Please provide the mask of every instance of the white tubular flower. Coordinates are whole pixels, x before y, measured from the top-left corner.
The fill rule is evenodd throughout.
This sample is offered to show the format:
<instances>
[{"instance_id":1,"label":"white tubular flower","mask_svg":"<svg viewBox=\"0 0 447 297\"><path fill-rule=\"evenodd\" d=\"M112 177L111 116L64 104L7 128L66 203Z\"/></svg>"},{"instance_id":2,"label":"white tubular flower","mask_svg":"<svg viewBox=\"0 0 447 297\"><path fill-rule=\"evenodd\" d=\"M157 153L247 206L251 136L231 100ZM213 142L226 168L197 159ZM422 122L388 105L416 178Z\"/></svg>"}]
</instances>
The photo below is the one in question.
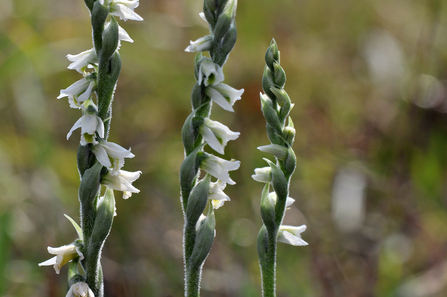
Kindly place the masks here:
<instances>
[{"instance_id":1,"label":"white tubular flower","mask_svg":"<svg viewBox=\"0 0 447 297\"><path fill-rule=\"evenodd\" d=\"M207 35L198 39L195 41L190 41L190 45L184 50L187 52L195 52L208 51L211 47L211 42L213 38L211 35Z\"/></svg>"},{"instance_id":2,"label":"white tubular flower","mask_svg":"<svg viewBox=\"0 0 447 297\"><path fill-rule=\"evenodd\" d=\"M74 69L81 73L82 74L84 73L84 69L90 65L98 62L95 50L92 47L92 49L79 53L81 54L73 55L67 55L67 59L72 62L67 68L70 69Z\"/></svg>"},{"instance_id":3,"label":"white tubular flower","mask_svg":"<svg viewBox=\"0 0 447 297\"><path fill-rule=\"evenodd\" d=\"M99 162L104 166L110 169L112 175L118 174L120 170L124 164L124 158L133 158L135 155L131 153L130 149L128 150L117 144L112 142L102 141L92 147L92 150L96 157Z\"/></svg>"},{"instance_id":4,"label":"white tubular flower","mask_svg":"<svg viewBox=\"0 0 447 297\"><path fill-rule=\"evenodd\" d=\"M216 181L218 182L212 182L210 185L209 193L208 197L212 202L214 210L215 209L217 209L224 205L224 202L229 201L230 201L230 198L222 191L226 188L226 183L220 180Z\"/></svg>"},{"instance_id":5,"label":"white tubular flower","mask_svg":"<svg viewBox=\"0 0 447 297\"><path fill-rule=\"evenodd\" d=\"M224 147L227 145L228 141L237 139L241 133L231 131L228 127L219 122L208 119L210 118L205 118L203 125L198 129L202 135L204 139L210 146L212 148L217 152L224 155Z\"/></svg>"},{"instance_id":6,"label":"white tubular flower","mask_svg":"<svg viewBox=\"0 0 447 297\"><path fill-rule=\"evenodd\" d=\"M206 94L215 102L225 110L232 112L234 112L233 107L234 103L241 98L241 97L245 89L238 90L229 86L228 84L218 83L205 90Z\"/></svg>"},{"instance_id":7,"label":"white tubular flower","mask_svg":"<svg viewBox=\"0 0 447 297\"><path fill-rule=\"evenodd\" d=\"M309 244L302 239L300 234L306 230L306 225L297 226L297 227L293 226L281 225L279 229L277 241L281 242L295 246L305 246Z\"/></svg>"},{"instance_id":8,"label":"white tubular flower","mask_svg":"<svg viewBox=\"0 0 447 297\"><path fill-rule=\"evenodd\" d=\"M122 170L119 170L118 174L111 174L110 172L104 176L102 180L102 184L109 188L114 190L123 191L123 199L127 199L131 197L132 193L138 193L141 191L132 185L133 182L138 179L142 172L141 171L131 172L126 171Z\"/></svg>"},{"instance_id":9,"label":"white tubular flower","mask_svg":"<svg viewBox=\"0 0 447 297\"><path fill-rule=\"evenodd\" d=\"M255 173L256 174L252 175L252 178L256 181L264 183L269 183L271 180L271 167L267 166L268 167L258 168L254 169Z\"/></svg>"},{"instance_id":10,"label":"white tubular flower","mask_svg":"<svg viewBox=\"0 0 447 297\"><path fill-rule=\"evenodd\" d=\"M80 108L82 103L88 99L89 99L92 93L94 88L96 85L96 81L84 78L78 81L77 81L71 85L67 88L60 91L60 95L56 98L59 99L65 97L69 98L70 107L75 108Z\"/></svg>"},{"instance_id":11,"label":"white tubular flower","mask_svg":"<svg viewBox=\"0 0 447 297\"><path fill-rule=\"evenodd\" d=\"M67 140L69 139L73 131L81 127L81 135L85 135L83 134L94 135L96 131L101 138L105 137L104 136L104 124L101 118L97 115L97 111L96 106L92 103L90 103L85 110L83 115L72 127L67 135Z\"/></svg>"},{"instance_id":12,"label":"white tubular flower","mask_svg":"<svg viewBox=\"0 0 447 297\"><path fill-rule=\"evenodd\" d=\"M114 0L110 2L110 14L113 15L118 16L120 19L125 21L130 20L141 21L144 19L136 13L134 11L135 8L139 6L139 0ZM100 4L104 5L104 0L100 0Z\"/></svg>"},{"instance_id":13,"label":"white tubular flower","mask_svg":"<svg viewBox=\"0 0 447 297\"><path fill-rule=\"evenodd\" d=\"M65 246L54 248L48 246L48 252L56 256L48 260L38 264L40 266L49 266L53 265L55 270L58 275L62 266L79 256L81 261L84 257L82 253L76 245L72 244Z\"/></svg>"},{"instance_id":14,"label":"white tubular flower","mask_svg":"<svg viewBox=\"0 0 447 297\"><path fill-rule=\"evenodd\" d=\"M233 185L236 183L229 177L229 171L237 170L240 166L240 161L228 161L210 154L206 154L206 159L201 163L200 167L208 173L213 176L222 181L231 185Z\"/></svg>"},{"instance_id":15,"label":"white tubular flower","mask_svg":"<svg viewBox=\"0 0 447 297\"><path fill-rule=\"evenodd\" d=\"M79 282L72 285L66 295L66 297L95 297L93 292L86 283L82 282Z\"/></svg>"},{"instance_id":16,"label":"white tubular flower","mask_svg":"<svg viewBox=\"0 0 447 297\"><path fill-rule=\"evenodd\" d=\"M200 66L198 76L198 85L202 84L202 80L204 82L205 86L218 84L224 80L224 75L221 67L213 62L212 60L208 58L204 58L201 63Z\"/></svg>"}]
</instances>

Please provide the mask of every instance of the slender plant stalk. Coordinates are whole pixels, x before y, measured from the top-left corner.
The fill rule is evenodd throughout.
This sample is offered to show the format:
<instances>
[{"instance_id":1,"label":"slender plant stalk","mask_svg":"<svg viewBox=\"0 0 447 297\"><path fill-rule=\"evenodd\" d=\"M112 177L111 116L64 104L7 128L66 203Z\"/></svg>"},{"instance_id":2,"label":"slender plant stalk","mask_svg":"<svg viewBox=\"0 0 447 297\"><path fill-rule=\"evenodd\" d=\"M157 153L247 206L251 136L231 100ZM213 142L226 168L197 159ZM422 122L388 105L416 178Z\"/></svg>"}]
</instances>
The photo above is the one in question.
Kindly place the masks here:
<instances>
[{"instance_id":1,"label":"slender plant stalk","mask_svg":"<svg viewBox=\"0 0 447 297\"><path fill-rule=\"evenodd\" d=\"M280 64L279 51L276 43L273 39L265 55L266 64L262 80L263 94L261 94L261 108L267 124L266 126L267 134L271 144L259 147L258 149L275 157L275 163L267 159L268 167L254 169L255 173L252 177L257 181L265 183L261 196L261 215L263 223L258 235L257 246L261 272L263 297L276 297L276 264L277 240L294 245L308 245L305 241L301 239L300 233L306 229L305 225L296 227L282 225L286 209L295 201L288 196L291 177L295 170L296 164L296 158L292 147L295 135L295 131L292 120L289 116L290 111L293 106L288 95L283 88L286 81L286 75Z\"/></svg>"},{"instance_id":2,"label":"slender plant stalk","mask_svg":"<svg viewBox=\"0 0 447 297\"><path fill-rule=\"evenodd\" d=\"M210 34L193 42L186 48L186 52L198 52L195 59L194 75L197 82L193 88L191 97L192 107L192 112L186 120L182 130L182 137L185 154L185 158L180 169L181 203L185 221L183 246L184 250L185 284L185 296L190 297L200 296L200 284L203 264L210 251L215 236L215 221L214 210L230 199L223 191L227 183L236 184L229 176L229 171L239 169L240 161L227 161L204 151L207 144L215 151L223 155L227 141L236 139L240 133L232 132L227 126L209 119L213 102L228 111L233 111L233 103L241 97L243 90L237 90L223 83L224 77L222 68L236 41L236 26L235 19L237 0L205 0L201 17L209 24ZM201 169L208 173L201 179L199 178ZM204 50L209 52L209 57L203 55ZM212 177L217 178L215 182L210 181ZM207 208L207 215L203 214Z\"/></svg>"},{"instance_id":3,"label":"slender plant stalk","mask_svg":"<svg viewBox=\"0 0 447 297\"><path fill-rule=\"evenodd\" d=\"M70 107L82 110L82 115L67 134L68 139L74 130L81 128L81 138L77 156L78 169L81 181L78 193L80 204L80 227L74 220L67 216L77 232L78 238L71 244L57 248L48 248L49 252L57 256L38 265L53 265L58 274L64 264L70 262L68 275L69 289L67 296L93 296L100 297L104 295L102 270L100 262L102 248L111 229L115 212L115 201L113 189L123 191L123 197L127 198L140 191L131 185L140 175L141 171L129 172L120 169L124 164L124 158L131 158L135 156L128 150L115 143L107 142L110 126L114 93L121 68L121 59L118 51L121 41L134 42L118 24L115 17L125 20L143 20L133 9L139 5L138 0L125 1L115 0L84 0L90 12L93 35L93 48L77 55L68 55L67 58L72 62L67 68L76 70L83 75L82 79L63 90L58 98L68 97Z\"/></svg>"}]
</instances>

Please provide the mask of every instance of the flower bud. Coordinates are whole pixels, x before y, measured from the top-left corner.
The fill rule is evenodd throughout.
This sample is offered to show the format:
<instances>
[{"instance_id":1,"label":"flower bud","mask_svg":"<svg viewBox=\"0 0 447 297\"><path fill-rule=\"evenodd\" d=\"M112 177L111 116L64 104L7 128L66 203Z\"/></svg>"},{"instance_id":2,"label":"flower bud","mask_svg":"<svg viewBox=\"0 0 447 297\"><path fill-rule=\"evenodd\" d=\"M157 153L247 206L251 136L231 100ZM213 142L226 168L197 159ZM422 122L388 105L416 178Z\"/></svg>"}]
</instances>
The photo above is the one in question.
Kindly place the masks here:
<instances>
[{"instance_id":1,"label":"flower bud","mask_svg":"<svg viewBox=\"0 0 447 297\"><path fill-rule=\"evenodd\" d=\"M100 55L100 59L103 59L108 60L112 55L115 51L117 49L119 41L119 26L117 22L113 16L111 18L110 24L107 28L103 33L103 41L101 50Z\"/></svg>"},{"instance_id":2,"label":"flower bud","mask_svg":"<svg viewBox=\"0 0 447 297\"><path fill-rule=\"evenodd\" d=\"M288 126L284 128L282 133L283 135L283 137L289 145L291 145L293 144L296 132L296 130L292 127Z\"/></svg>"},{"instance_id":3,"label":"flower bud","mask_svg":"<svg viewBox=\"0 0 447 297\"><path fill-rule=\"evenodd\" d=\"M260 208L262 220L267 229L271 232L276 229L275 212L276 200L272 199L271 198L269 194L269 184L266 184L262 192L261 197L261 201Z\"/></svg>"},{"instance_id":4,"label":"flower bud","mask_svg":"<svg viewBox=\"0 0 447 297\"><path fill-rule=\"evenodd\" d=\"M268 67L272 70L274 69L273 63L275 62L279 63L280 61L278 48L275 39L272 39L271 43L266 52L265 56L265 60Z\"/></svg>"},{"instance_id":5,"label":"flower bud","mask_svg":"<svg viewBox=\"0 0 447 297\"><path fill-rule=\"evenodd\" d=\"M97 53L101 52L102 46L102 34L104 26L104 24L107 18L109 13L108 8L107 8L99 3L99 1L97 1L93 4L93 8L91 14L91 18L93 33L94 46Z\"/></svg>"},{"instance_id":6,"label":"flower bud","mask_svg":"<svg viewBox=\"0 0 447 297\"><path fill-rule=\"evenodd\" d=\"M210 182L211 178L208 174L204 179L194 186L188 198L185 212L186 218L188 222L196 222L205 209L208 201L208 195L210 186Z\"/></svg>"},{"instance_id":7,"label":"flower bud","mask_svg":"<svg viewBox=\"0 0 447 297\"><path fill-rule=\"evenodd\" d=\"M269 97L264 94L260 94L261 105L261 109L265 118L267 123L274 129L276 133L281 133L282 127L277 115L277 112L274 107L273 103Z\"/></svg>"},{"instance_id":8,"label":"flower bud","mask_svg":"<svg viewBox=\"0 0 447 297\"><path fill-rule=\"evenodd\" d=\"M276 62L273 63L274 69L273 74L274 72L274 78L275 86L282 89L285 84L286 80L286 76L285 72L281 66Z\"/></svg>"},{"instance_id":9,"label":"flower bud","mask_svg":"<svg viewBox=\"0 0 447 297\"><path fill-rule=\"evenodd\" d=\"M90 248L94 246L100 248L107 237L110 231L113 221L115 210L115 202L114 193L112 189L107 188L105 192L104 196L97 207L96 217L91 237L89 246ZM91 253L91 251L88 252Z\"/></svg>"},{"instance_id":10,"label":"flower bud","mask_svg":"<svg viewBox=\"0 0 447 297\"><path fill-rule=\"evenodd\" d=\"M215 232L215 218L213 208L210 203L207 217L203 220L198 228L195 242L193 250L188 262L185 264L191 268L196 268L200 267L205 260L209 253L214 240Z\"/></svg>"}]
</instances>

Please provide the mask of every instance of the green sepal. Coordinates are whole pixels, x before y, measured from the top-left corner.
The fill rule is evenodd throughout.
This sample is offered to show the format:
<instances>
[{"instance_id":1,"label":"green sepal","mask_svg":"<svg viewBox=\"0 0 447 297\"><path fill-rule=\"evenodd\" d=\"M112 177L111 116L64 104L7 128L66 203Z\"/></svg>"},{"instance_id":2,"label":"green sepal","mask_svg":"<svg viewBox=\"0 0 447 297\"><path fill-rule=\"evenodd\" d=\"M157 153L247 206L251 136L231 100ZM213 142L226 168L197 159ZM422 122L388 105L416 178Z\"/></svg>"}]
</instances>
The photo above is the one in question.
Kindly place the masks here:
<instances>
[{"instance_id":1,"label":"green sepal","mask_svg":"<svg viewBox=\"0 0 447 297\"><path fill-rule=\"evenodd\" d=\"M211 28L212 29L213 29L216 23L216 14L215 16L216 8L216 1L214 0L205 0L203 6L203 11L206 19Z\"/></svg>"},{"instance_id":2,"label":"green sepal","mask_svg":"<svg viewBox=\"0 0 447 297\"><path fill-rule=\"evenodd\" d=\"M278 114L279 119L283 126L285 124L285 120L288 116L292 106L291 103L290 99L288 95L284 89L280 89L275 87L271 87L270 90L274 93L276 100L276 101L281 108Z\"/></svg>"},{"instance_id":3,"label":"green sepal","mask_svg":"<svg viewBox=\"0 0 447 297\"><path fill-rule=\"evenodd\" d=\"M198 132L197 117L195 117L195 113L191 113L185 121L185 122L182 128L182 139L185 152L186 155L189 155L199 144L198 142L201 140L200 135Z\"/></svg>"},{"instance_id":4,"label":"green sepal","mask_svg":"<svg viewBox=\"0 0 447 297\"><path fill-rule=\"evenodd\" d=\"M116 50L118 46L119 40L119 26L116 20L112 15L110 19L110 24L104 32L102 47L100 56L102 57L99 59L104 59L108 60L113 54Z\"/></svg>"},{"instance_id":5,"label":"green sepal","mask_svg":"<svg viewBox=\"0 0 447 297\"><path fill-rule=\"evenodd\" d=\"M294 173L296 166L296 156L292 148L290 147L286 150L288 150L287 156L283 164L284 169L286 178L289 179L292 174Z\"/></svg>"},{"instance_id":6,"label":"green sepal","mask_svg":"<svg viewBox=\"0 0 447 297\"><path fill-rule=\"evenodd\" d=\"M277 111L274 104L271 99L266 96L261 94L260 98L261 102L261 109L265 118L266 122L272 127L277 134L281 134L282 132L282 126L277 114Z\"/></svg>"},{"instance_id":7,"label":"green sepal","mask_svg":"<svg viewBox=\"0 0 447 297\"><path fill-rule=\"evenodd\" d=\"M190 192L194 186L195 181L198 173L200 164L202 159L205 158L204 153L200 151L203 147L204 143L196 148L185 158L181 166L180 171L180 182L182 198L183 206L185 210L186 208Z\"/></svg>"},{"instance_id":8,"label":"green sepal","mask_svg":"<svg viewBox=\"0 0 447 297\"><path fill-rule=\"evenodd\" d=\"M78 235L78 237L82 242L83 240L83 235L82 230L78 224L69 216L65 214L64 215L72 224L76 231Z\"/></svg>"},{"instance_id":9,"label":"green sepal","mask_svg":"<svg viewBox=\"0 0 447 297\"><path fill-rule=\"evenodd\" d=\"M258 234L257 241L257 248L259 261L262 267L265 263L268 259L268 252L267 254L268 246L268 237L267 230L265 225L263 225L260 229Z\"/></svg>"},{"instance_id":10,"label":"green sepal","mask_svg":"<svg viewBox=\"0 0 447 297\"><path fill-rule=\"evenodd\" d=\"M232 22L233 18L227 14L221 14L218 19L214 28L213 33L214 38L213 39L213 44L215 44L217 40L218 42L223 39L223 38L227 33L229 29ZM213 49L213 45L212 46L211 49Z\"/></svg>"},{"instance_id":11,"label":"green sepal","mask_svg":"<svg viewBox=\"0 0 447 297\"><path fill-rule=\"evenodd\" d=\"M280 134L278 134L267 122L266 129L267 135L270 142L274 144L278 144L282 146L287 145L286 141L284 140Z\"/></svg>"},{"instance_id":12,"label":"green sepal","mask_svg":"<svg viewBox=\"0 0 447 297\"><path fill-rule=\"evenodd\" d=\"M271 69L266 65L264 68L264 72L262 78L262 87L265 94L267 94L273 101L275 98L274 94L271 90L270 91L271 87L275 86L274 75Z\"/></svg>"},{"instance_id":13,"label":"green sepal","mask_svg":"<svg viewBox=\"0 0 447 297\"><path fill-rule=\"evenodd\" d=\"M288 152L288 148L277 144L271 144L269 145L261 146L256 149L260 150L262 152L272 154L279 160L283 161L286 160Z\"/></svg>"},{"instance_id":14,"label":"green sepal","mask_svg":"<svg viewBox=\"0 0 447 297\"><path fill-rule=\"evenodd\" d=\"M80 145L78 146L77 157L77 161L78 169L81 179L88 168L92 167L96 160L96 158L94 154L91 149L92 145L90 143L84 146Z\"/></svg>"},{"instance_id":15,"label":"green sepal","mask_svg":"<svg viewBox=\"0 0 447 297\"><path fill-rule=\"evenodd\" d=\"M280 225L283 218L287 199L288 195L288 181L285 176L283 172L279 167L269 160L264 158L264 160L268 163L272 170L272 179L271 183L274 190L277 196L275 211L275 219L278 226Z\"/></svg>"},{"instance_id":16,"label":"green sepal","mask_svg":"<svg viewBox=\"0 0 447 297\"><path fill-rule=\"evenodd\" d=\"M283 88L286 82L286 76L285 72L281 66L280 67L279 63L274 62L273 64L274 68L273 74L274 72L274 78L275 86L278 88Z\"/></svg>"},{"instance_id":17,"label":"green sepal","mask_svg":"<svg viewBox=\"0 0 447 297\"><path fill-rule=\"evenodd\" d=\"M202 179L199 183L195 185L190 194L189 197L185 213L188 223L196 223L205 209L208 201L208 196L210 185L211 177L207 174L204 179Z\"/></svg>"},{"instance_id":18,"label":"green sepal","mask_svg":"<svg viewBox=\"0 0 447 297\"><path fill-rule=\"evenodd\" d=\"M263 222L267 229L268 230L276 230L277 227L275 217L275 205L269 197L269 190L270 186L268 182L264 187L264 188L261 195L261 202L260 206L261 216Z\"/></svg>"},{"instance_id":19,"label":"green sepal","mask_svg":"<svg viewBox=\"0 0 447 297\"><path fill-rule=\"evenodd\" d=\"M215 230L215 220L214 211L211 203L208 203L208 210L207 217L201 222L197 230L196 238L194 247L190 258L187 264L190 267L200 267L205 260L209 253L214 240Z\"/></svg>"},{"instance_id":20,"label":"green sepal","mask_svg":"<svg viewBox=\"0 0 447 297\"><path fill-rule=\"evenodd\" d=\"M280 63L280 57L278 48L275 39L272 39L270 45L266 51L265 56L265 61L268 67L272 70L274 69L274 66L273 65L275 62Z\"/></svg>"},{"instance_id":21,"label":"green sepal","mask_svg":"<svg viewBox=\"0 0 447 297\"><path fill-rule=\"evenodd\" d=\"M234 20L229 30L222 40L220 47L221 47L221 52L227 54L223 55L223 53L220 58L216 57L216 61L215 62L222 66L225 64L226 60L228 57L230 52L231 52L235 45L237 37L237 33L236 24Z\"/></svg>"},{"instance_id":22,"label":"green sepal","mask_svg":"<svg viewBox=\"0 0 447 297\"><path fill-rule=\"evenodd\" d=\"M204 84L200 85L196 82L192 90L191 97L191 101L192 107L195 112L197 116L205 117L209 116L210 110L210 102L211 98L208 97L205 93L205 88L207 88L203 85Z\"/></svg>"},{"instance_id":23,"label":"green sepal","mask_svg":"<svg viewBox=\"0 0 447 297\"><path fill-rule=\"evenodd\" d=\"M106 188L105 194L103 199L97 207L96 217L90 241L88 248L101 246L107 237L111 229L113 221L115 210L115 202L114 193L112 189Z\"/></svg>"},{"instance_id":24,"label":"green sepal","mask_svg":"<svg viewBox=\"0 0 447 297\"><path fill-rule=\"evenodd\" d=\"M81 225L83 232L84 240L89 240L94 225L96 213L96 199L98 195L100 187L101 173L103 166L97 161L92 167L86 170L80 184L79 193L79 198L81 205Z\"/></svg>"},{"instance_id":25,"label":"green sepal","mask_svg":"<svg viewBox=\"0 0 447 297\"><path fill-rule=\"evenodd\" d=\"M93 41L96 52L99 57L99 55L102 49L102 35L104 28L104 24L108 16L109 12L108 8L100 4L99 1L95 1L93 5L93 9L91 11L91 21L93 32Z\"/></svg>"},{"instance_id":26,"label":"green sepal","mask_svg":"<svg viewBox=\"0 0 447 297\"><path fill-rule=\"evenodd\" d=\"M106 140L107 138L110 123L111 111L110 109L116 84L120 73L121 67L121 61L119 53L116 50L109 60L100 59L100 66L98 74L97 94L98 96L98 116L104 121L105 129Z\"/></svg>"}]
</instances>

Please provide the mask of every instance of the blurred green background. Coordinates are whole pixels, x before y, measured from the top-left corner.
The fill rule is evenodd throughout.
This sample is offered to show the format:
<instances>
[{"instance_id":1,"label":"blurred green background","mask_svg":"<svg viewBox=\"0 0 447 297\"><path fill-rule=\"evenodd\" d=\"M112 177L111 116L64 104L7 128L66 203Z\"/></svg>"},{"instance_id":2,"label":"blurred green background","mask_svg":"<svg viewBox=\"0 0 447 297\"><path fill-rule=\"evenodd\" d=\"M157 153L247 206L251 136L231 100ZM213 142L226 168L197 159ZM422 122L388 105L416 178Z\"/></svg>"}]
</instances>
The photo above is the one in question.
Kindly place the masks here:
<instances>
[{"instance_id":1,"label":"blurred green background","mask_svg":"<svg viewBox=\"0 0 447 297\"><path fill-rule=\"evenodd\" d=\"M277 41L288 80L285 88L295 105L291 113L297 132L294 148L299 159L289 195L297 200L286 214L286 224L309 226L303 237L310 245L306 247L278 246L277 297L314 296L360 296L439 297L447 295L447 7L446 0L240 0L237 14L238 40L224 69L226 84L246 90L233 115L215 107L211 118L222 122L242 135L227 146L225 157L243 161L240 169L230 175L238 183L225 189L232 200L216 212L217 236L204 268L202 296L261 296L255 239L260 226L259 202L262 185L250 179L254 168L266 166L256 146L268 144L259 99L265 51L273 36ZM78 219L79 207L77 192L79 182L76 161L79 131L67 141L66 134L80 115L79 110L70 109L65 99L55 100L60 91L82 77L77 72L66 69L69 63L65 57L91 48L90 18L82 0L0 0L0 296L66 296L66 268L57 276L51 267L37 267L38 263L51 257L46 250L47 246L57 247L74 241L76 233L63 213ZM183 158L180 130L190 111L190 92L194 84L193 71L194 54L183 52L189 41L208 34L206 24L197 16L202 9L202 0L142 0L136 12L144 18L143 22L120 22L134 40L133 44L123 43L120 51L123 65L116 92L110 140L131 148L136 157L126 161L125 170L142 170L143 174L134 184L142 191L125 202L117 192L117 215L103 254L106 296L179 296L183 295L182 230L183 221L179 198L178 171Z\"/></svg>"}]
</instances>

